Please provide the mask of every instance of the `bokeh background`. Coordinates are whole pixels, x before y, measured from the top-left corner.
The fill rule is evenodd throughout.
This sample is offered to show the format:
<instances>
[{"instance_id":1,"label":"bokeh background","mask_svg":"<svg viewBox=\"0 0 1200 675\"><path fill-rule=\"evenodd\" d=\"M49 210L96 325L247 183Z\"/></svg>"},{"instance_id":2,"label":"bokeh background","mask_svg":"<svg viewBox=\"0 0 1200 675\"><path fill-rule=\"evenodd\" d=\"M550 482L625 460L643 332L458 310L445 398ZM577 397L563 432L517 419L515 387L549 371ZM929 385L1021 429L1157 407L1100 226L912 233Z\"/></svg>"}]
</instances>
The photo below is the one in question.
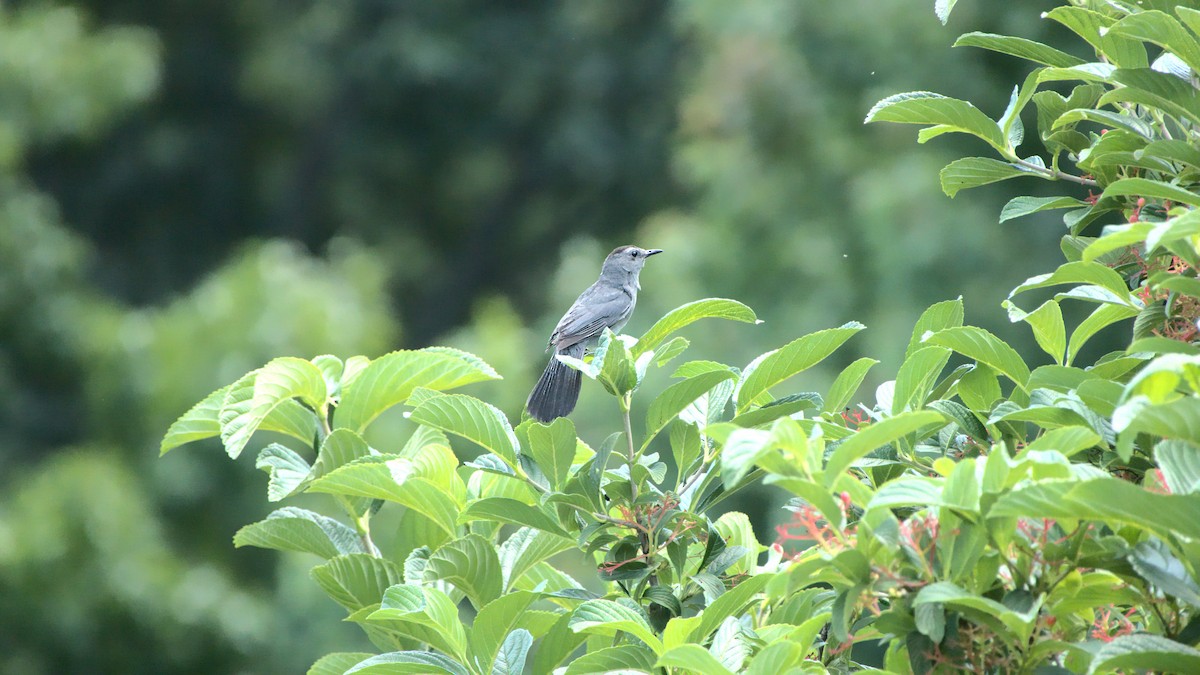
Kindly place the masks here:
<instances>
[{"instance_id":1,"label":"bokeh background","mask_svg":"<svg viewBox=\"0 0 1200 675\"><path fill-rule=\"evenodd\" d=\"M959 32L981 30L1064 43L1038 15L1057 3L962 1L947 29L936 22L931 0L570 0L563 2L351 0L85 0L66 2L0 0L0 673L299 673L325 652L369 647L306 577L315 558L231 547L232 533L271 510L251 452L231 463L216 444L196 444L158 459L158 442L168 424L202 396L277 355L378 355L397 348L445 344L476 352L506 377L471 389L515 418L545 359L544 341L561 312L595 276L605 252L624 242L667 250L646 268L633 334L669 308L709 295L736 298L754 306L765 324L694 327L689 356L742 364L805 333L859 319L870 328L796 387L821 391L838 367L864 354L882 359L862 393L893 376L913 322L926 305L962 294L970 321L1024 346L1033 341L998 308L1010 287L1055 265L1062 224L1052 214L997 226L998 209L1013 193L1072 191L1049 183L990 186L950 200L937 187L938 168L982 146L948 136L917 148L912 128L861 124L874 101L901 90L930 89L973 101L995 118L1028 67L1009 57L949 47ZM583 437L596 444L620 423L611 401L587 386L575 419ZM763 490L732 506L750 513L768 541L778 497ZM645 386L653 393L668 380L662 372Z\"/></svg>"}]
</instances>

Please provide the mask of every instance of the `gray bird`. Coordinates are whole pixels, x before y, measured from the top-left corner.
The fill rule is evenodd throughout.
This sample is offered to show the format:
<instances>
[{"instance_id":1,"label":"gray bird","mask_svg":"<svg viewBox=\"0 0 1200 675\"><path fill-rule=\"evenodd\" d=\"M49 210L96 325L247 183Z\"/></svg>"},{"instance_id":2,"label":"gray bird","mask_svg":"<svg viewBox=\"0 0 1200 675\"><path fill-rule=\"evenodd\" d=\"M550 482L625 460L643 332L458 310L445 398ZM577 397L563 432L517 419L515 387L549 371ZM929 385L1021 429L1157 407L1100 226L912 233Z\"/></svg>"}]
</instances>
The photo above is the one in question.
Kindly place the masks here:
<instances>
[{"instance_id":1,"label":"gray bird","mask_svg":"<svg viewBox=\"0 0 1200 675\"><path fill-rule=\"evenodd\" d=\"M604 261L599 279L580 295L558 323L549 340L549 346L555 353L582 359L587 348L593 346L606 328L618 332L624 327L633 312L640 287L639 276L647 258L662 252L660 249L644 249L634 246L622 246L613 250ZM526 407L533 418L544 423L569 414L576 405L581 385L581 373L552 357L528 399Z\"/></svg>"}]
</instances>

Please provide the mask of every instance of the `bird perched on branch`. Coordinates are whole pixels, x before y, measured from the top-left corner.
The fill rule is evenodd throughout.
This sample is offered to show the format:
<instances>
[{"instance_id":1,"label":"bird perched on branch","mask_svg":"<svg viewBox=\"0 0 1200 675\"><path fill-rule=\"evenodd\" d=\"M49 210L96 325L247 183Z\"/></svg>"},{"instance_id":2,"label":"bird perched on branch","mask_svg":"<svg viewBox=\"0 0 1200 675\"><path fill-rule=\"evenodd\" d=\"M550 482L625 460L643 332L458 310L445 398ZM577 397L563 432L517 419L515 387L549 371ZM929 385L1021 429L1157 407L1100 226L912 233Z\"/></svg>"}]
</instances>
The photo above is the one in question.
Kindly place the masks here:
<instances>
[{"instance_id":1,"label":"bird perched on branch","mask_svg":"<svg viewBox=\"0 0 1200 675\"><path fill-rule=\"evenodd\" d=\"M624 327L633 312L640 287L639 276L647 258L662 252L658 249L644 249L630 245L616 248L605 259L598 280L583 292L559 321L549 340L549 348L555 352L527 400L526 406L532 418L544 423L569 414L576 405L581 385L581 373L560 361L558 355L582 358L587 348L593 346L606 328L618 332Z\"/></svg>"}]
</instances>

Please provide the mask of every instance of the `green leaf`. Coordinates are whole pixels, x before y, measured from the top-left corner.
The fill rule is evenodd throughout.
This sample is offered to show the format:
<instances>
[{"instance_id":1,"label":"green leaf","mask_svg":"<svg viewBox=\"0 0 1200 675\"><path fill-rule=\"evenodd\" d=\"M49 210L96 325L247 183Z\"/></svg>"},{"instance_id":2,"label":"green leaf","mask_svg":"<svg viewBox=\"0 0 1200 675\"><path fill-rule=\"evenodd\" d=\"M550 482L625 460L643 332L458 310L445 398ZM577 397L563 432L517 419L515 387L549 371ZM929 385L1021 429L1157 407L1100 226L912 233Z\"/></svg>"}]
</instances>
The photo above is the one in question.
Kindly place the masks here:
<instances>
[{"instance_id":1,"label":"green leaf","mask_svg":"<svg viewBox=\"0 0 1200 675\"><path fill-rule=\"evenodd\" d=\"M469 636L470 652L482 672L490 673L503 645L515 630L521 627L523 615L532 603L537 600L537 595L527 592L513 592L501 596L480 609L472 625Z\"/></svg>"},{"instance_id":2,"label":"green leaf","mask_svg":"<svg viewBox=\"0 0 1200 675\"><path fill-rule=\"evenodd\" d=\"M425 675L431 674L460 675L470 675L470 671L463 665L445 655L433 652L411 650L381 654L367 658L345 672L345 675L404 675L408 674Z\"/></svg>"},{"instance_id":3,"label":"green leaf","mask_svg":"<svg viewBox=\"0 0 1200 675\"><path fill-rule=\"evenodd\" d=\"M758 357L744 370L735 393L738 412L745 412L749 406L758 396L779 383L815 365L831 354L847 340L866 326L856 322L850 322L841 327L815 332L800 338L778 349Z\"/></svg>"},{"instance_id":4,"label":"green leaf","mask_svg":"<svg viewBox=\"0 0 1200 675\"><path fill-rule=\"evenodd\" d=\"M745 513L730 511L725 513L714 523L714 527L728 546L727 551L731 550L735 547L740 547L744 552L739 559L727 568L727 573L731 575L747 574L752 572L760 552L763 548L758 542L754 534L753 527Z\"/></svg>"},{"instance_id":5,"label":"green leaf","mask_svg":"<svg viewBox=\"0 0 1200 675\"><path fill-rule=\"evenodd\" d=\"M1108 30L1115 22L1114 18L1098 12L1078 7L1069 6L1056 8L1043 15L1060 23L1080 36L1113 63L1122 68L1145 68L1148 64L1145 47L1141 42L1112 32Z\"/></svg>"},{"instance_id":6,"label":"green leaf","mask_svg":"<svg viewBox=\"0 0 1200 675\"><path fill-rule=\"evenodd\" d=\"M1017 488L1001 496L988 512L988 517L1019 516L1038 518L1069 518L1112 521L1132 524L1165 537L1178 533L1190 537L1200 536L1200 495L1160 495L1122 480L1097 478L1080 482L1074 480L1043 482Z\"/></svg>"},{"instance_id":7,"label":"green leaf","mask_svg":"<svg viewBox=\"0 0 1200 675\"><path fill-rule=\"evenodd\" d=\"M942 414L934 411L925 410L921 411L904 412L866 426L836 446L826 464L824 480L827 487L831 487L838 478L858 459L878 448L893 442L917 430L947 422Z\"/></svg>"},{"instance_id":8,"label":"green leaf","mask_svg":"<svg viewBox=\"0 0 1200 675\"><path fill-rule=\"evenodd\" d=\"M658 434L687 407L722 382L736 378L735 372L727 369L706 372L686 379L670 386L654 399L647 411L645 440L641 446L644 450Z\"/></svg>"},{"instance_id":9,"label":"green leaf","mask_svg":"<svg viewBox=\"0 0 1200 675\"><path fill-rule=\"evenodd\" d=\"M322 374L311 362L291 357L284 357L272 361L262 368L245 376L228 389L218 416L221 427L221 438L230 457L237 458L253 434L260 429L284 431L307 442L311 442L315 428L315 416L291 399L298 398L315 410L324 409L324 380ZM297 419L309 421L297 427ZM267 424L270 417L275 417L275 423Z\"/></svg>"},{"instance_id":10,"label":"green leaf","mask_svg":"<svg viewBox=\"0 0 1200 675\"><path fill-rule=\"evenodd\" d=\"M745 609L776 575L768 573L759 573L745 579L710 603L699 615L700 620L687 635L687 639L696 643L704 643L711 634L729 617L741 614Z\"/></svg>"},{"instance_id":11,"label":"green leaf","mask_svg":"<svg viewBox=\"0 0 1200 675\"><path fill-rule=\"evenodd\" d=\"M1166 247L1173 243L1182 239L1191 239L1200 233L1200 209L1189 211L1183 215L1154 226L1146 238L1146 251L1153 251L1159 247Z\"/></svg>"},{"instance_id":12,"label":"green leaf","mask_svg":"<svg viewBox=\"0 0 1200 675\"><path fill-rule=\"evenodd\" d=\"M569 476L576 452L578 441L573 423L567 417L560 417L547 424L533 422L528 426L529 453L555 490L559 490L566 481Z\"/></svg>"},{"instance_id":13,"label":"green leaf","mask_svg":"<svg viewBox=\"0 0 1200 675\"><path fill-rule=\"evenodd\" d=\"M934 304L924 310L916 322L905 354L905 359L918 349L925 348L924 341L927 334L947 328L961 326L964 318L964 310L961 296L953 300L942 301Z\"/></svg>"},{"instance_id":14,"label":"green leaf","mask_svg":"<svg viewBox=\"0 0 1200 675\"><path fill-rule=\"evenodd\" d=\"M1190 494L1200 490L1200 445L1178 440L1163 440L1155 446L1154 457L1172 494Z\"/></svg>"},{"instance_id":15,"label":"green leaf","mask_svg":"<svg viewBox=\"0 0 1200 675\"><path fill-rule=\"evenodd\" d=\"M918 91L898 94L888 97L875 104L866 116L865 123L886 122L945 126L956 132L966 133L977 136L1002 152L1006 146L1006 142L998 125L970 103L931 92Z\"/></svg>"},{"instance_id":16,"label":"green leaf","mask_svg":"<svg viewBox=\"0 0 1200 675\"><path fill-rule=\"evenodd\" d=\"M405 584L394 584L387 588L382 598L380 607L365 618L368 623L376 624L395 622L411 624L412 628L402 631L417 639L465 661L467 650L467 637L465 629L459 618L455 602L439 589Z\"/></svg>"},{"instance_id":17,"label":"green leaf","mask_svg":"<svg viewBox=\"0 0 1200 675\"><path fill-rule=\"evenodd\" d=\"M533 635L525 629L518 629L509 634L503 643L491 670L491 675L522 675L529 651L533 643Z\"/></svg>"},{"instance_id":18,"label":"green leaf","mask_svg":"<svg viewBox=\"0 0 1200 675\"><path fill-rule=\"evenodd\" d=\"M1200 72L1200 44L1176 19L1165 13L1157 10L1147 10L1125 16L1110 27L1110 33L1153 43L1176 55L1195 72Z\"/></svg>"},{"instance_id":19,"label":"green leaf","mask_svg":"<svg viewBox=\"0 0 1200 675\"><path fill-rule=\"evenodd\" d=\"M825 412L839 412L846 407L861 385L869 370L880 361L867 357L863 357L853 362L842 371L830 386L823 408Z\"/></svg>"},{"instance_id":20,"label":"green leaf","mask_svg":"<svg viewBox=\"0 0 1200 675\"><path fill-rule=\"evenodd\" d=\"M544 531L531 528L521 528L509 536L507 540L498 548L498 556L501 565L505 587L508 588L521 579L524 574L542 562L556 554L574 547L572 540Z\"/></svg>"},{"instance_id":21,"label":"green leaf","mask_svg":"<svg viewBox=\"0 0 1200 675\"><path fill-rule=\"evenodd\" d=\"M1140 245L1154 228L1153 224L1145 222L1138 222L1131 224L1105 227L1103 235L1088 245L1081 254L1081 261L1086 262L1097 261L1115 251L1127 249L1131 246Z\"/></svg>"},{"instance_id":22,"label":"green leaf","mask_svg":"<svg viewBox=\"0 0 1200 675\"><path fill-rule=\"evenodd\" d=\"M657 668L681 668L689 672L719 675L732 675L732 672L707 650L697 644L684 644L666 651L653 666Z\"/></svg>"},{"instance_id":23,"label":"green leaf","mask_svg":"<svg viewBox=\"0 0 1200 675\"><path fill-rule=\"evenodd\" d=\"M495 547L487 540L477 534L468 535L445 544L432 554L426 566L426 579L437 579L449 582L465 593L474 606L478 609L491 602L501 593L503 584L501 568Z\"/></svg>"},{"instance_id":24,"label":"green leaf","mask_svg":"<svg viewBox=\"0 0 1200 675\"><path fill-rule=\"evenodd\" d=\"M1094 673L1111 672L1118 669L1182 673L1190 673L1200 672L1200 651L1188 646L1158 635L1148 634L1137 634L1117 637L1100 647L1093 658L1087 672L1090 675Z\"/></svg>"},{"instance_id":25,"label":"green leaf","mask_svg":"<svg viewBox=\"0 0 1200 675\"><path fill-rule=\"evenodd\" d=\"M371 450L364 440L356 432L343 428L334 430L324 439L316 461L313 466L312 475L314 479L321 477L340 467L371 454Z\"/></svg>"},{"instance_id":26,"label":"green leaf","mask_svg":"<svg viewBox=\"0 0 1200 675\"><path fill-rule=\"evenodd\" d=\"M1131 318L1137 315L1139 310L1134 307L1112 304L1102 304L1076 327L1070 338L1068 343L1066 364L1071 364L1082 348L1097 332L1114 323Z\"/></svg>"},{"instance_id":27,"label":"green leaf","mask_svg":"<svg viewBox=\"0 0 1200 675\"><path fill-rule=\"evenodd\" d=\"M898 371L893 392L892 414L908 409L918 409L924 406L926 398L935 385L951 354L951 350L947 348L927 346L909 353Z\"/></svg>"},{"instance_id":28,"label":"green leaf","mask_svg":"<svg viewBox=\"0 0 1200 675\"><path fill-rule=\"evenodd\" d=\"M759 323L755 313L747 306L734 300L715 298L709 298L685 304L667 313L639 338L631 353L635 358L648 351L656 349L671 334L696 321L705 318L717 318L750 323Z\"/></svg>"},{"instance_id":29,"label":"green leaf","mask_svg":"<svg viewBox=\"0 0 1200 675\"><path fill-rule=\"evenodd\" d=\"M810 649L811 641L807 644L799 640L790 638L772 643L760 651L751 660L745 675L779 675L783 673L790 673L795 666L799 666L804 660L805 655ZM828 620L828 614L824 614L824 620Z\"/></svg>"},{"instance_id":30,"label":"green leaf","mask_svg":"<svg viewBox=\"0 0 1200 675\"><path fill-rule=\"evenodd\" d=\"M1031 452L1039 451L1057 451L1066 457L1070 457L1077 453L1100 444L1102 439L1094 430L1083 426L1067 426L1049 430L1025 447L1018 456L1022 456Z\"/></svg>"},{"instance_id":31,"label":"green leaf","mask_svg":"<svg viewBox=\"0 0 1200 675\"><path fill-rule=\"evenodd\" d=\"M485 520L526 526L545 531L561 536L568 536L555 520L537 507L523 503L515 499L499 497L491 497L476 500L468 504L459 517L460 522L469 522L479 520Z\"/></svg>"},{"instance_id":32,"label":"green leaf","mask_svg":"<svg viewBox=\"0 0 1200 675\"><path fill-rule=\"evenodd\" d=\"M1015 349L984 329L972 326L943 329L926 338L926 344L933 346L943 346L974 360L987 365L1010 379L1019 387L1024 389L1029 378L1030 371Z\"/></svg>"},{"instance_id":33,"label":"green leaf","mask_svg":"<svg viewBox=\"0 0 1200 675\"><path fill-rule=\"evenodd\" d=\"M625 632L639 639L653 650L655 654L661 654L664 646L642 615L626 606L612 600L598 599L585 602L575 609L568 625L574 632L613 636L620 632Z\"/></svg>"},{"instance_id":34,"label":"green leaf","mask_svg":"<svg viewBox=\"0 0 1200 675\"><path fill-rule=\"evenodd\" d=\"M935 0L935 13L940 22L944 25L946 25L957 0Z\"/></svg>"},{"instance_id":35,"label":"green leaf","mask_svg":"<svg viewBox=\"0 0 1200 675\"><path fill-rule=\"evenodd\" d=\"M913 602L914 608L926 604L935 603L967 612L978 617L997 619L989 624L992 628L1007 629L1008 642L1026 642L1032 631L1037 614L1036 605L1029 614L1021 614L996 601L969 592L950 582L941 581L922 588L917 594Z\"/></svg>"},{"instance_id":36,"label":"green leaf","mask_svg":"<svg viewBox=\"0 0 1200 675\"><path fill-rule=\"evenodd\" d=\"M602 675L651 672L656 659L656 653L639 645L625 645L601 648L587 653L571 662L563 675Z\"/></svg>"},{"instance_id":37,"label":"green leaf","mask_svg":"<svg viewBox=\"0 0 1200 675\"><path fill-rule=\"evenodd\" d=\"M1020 293L1034 289L1064 284L1088 284L1100 290L1099 301L1122 305L1135 308L1139 305L1132 296L1123 278L1113 269L1097 262L1078 261L1066 263L1060 266L1052 273L1031 277L1010 292L1009 299Z\"/></svg>"},{"instance_id":38,"label":"green leaf","mask_svg":"<svg viewBox=\"0 0 1200 675\"><path fill-rule=\"evenodd\" d=\"M371 456L343 466L312 482L307 491L387 500L401 504L430 518L438 527L451 536L456 534L460 504L443 486L417 475L417 466L409 459L384 456Z\"/></svg>"},{"instance_id":39,"label":"green leaf","mask_svg":"<svg viewBox=\"0 0 1200 675\"><path fill-rule=\"evenodd\" d=\"M986 157L966 157L954 161L944 167L939 174L942 189L946 195L953 198L959 191L1022 176L1038 175L1010 163Z\"/></svg>"},{"instance_id":40,"label":"green leaf","mask_svg":"<svg viewBox=\"0 0 1200 675\"><path fill-rule=\"evenodd\" d=\"M406 400L416 387L423 387L437 391L442 391L481 381L501 379L499 375L487 364L473 355L448 348L433 347L415 351L405 350L390 353L373 361L359 372L350 383L344 385L343 396L335 415L335 426L349 428L360 432L385 410Z\"/></svg>"},{"instance_id":41,"label":"green leaf","mask_svg":"<svg viewBox=\"0 0 1200 675\"><path fill-rule=\"evenodd\" d=\"M1190 441L1200 445L1200 398L1190 396L1159 404L1152 404L1142 397L1136 397L1118 407L1113 414L1112 426L1123 438L1138 433L1145 433Z\"/></svg>"},{"instance_id":42,"label":"green leaf","mask_svg":"<svg viewBox=\"0 0 1200 675\"><path fill-rule=\"evenodd\" d=\"M999 219L1001 223L1020 217L1044 211L1065 208L1074 208L1087 206L1086 202L1072 197L1041 197L1019 196L1008 201L1001 211Z\"/></svg>"},{"instance_id":43,"label":"green leaf","mask_svg":"<svg viewBox=\"0 0 1200 675\"><path fill-rule=\"evenodd\" d=\"M1124 103L1132 103L1158 109L1169 115L1188 119L1193 122L1200 122L1200 98L1190 82L1181 79L1171 74L1163 73L1151 68L1135 68L1133 69L1118 69L1111 74L1111 79L1125 86L1115 88L1109 91L1099 99L1098 104L1102 106Z\"/></svg>"},{"instance_id":44,"label":"green leaf","mask_svg":"<svg viewBox=\"0 0 1200 675\"><path fill-rule=\"evenodd\" d=\"M190 442L218 436L221 430L218 414L228 392L232 385L228 385L211 393L172 423L160 444L160 456L173 449Z\"/></svg>"},{"instance_id":45,"label":"green leaf","mask_svg":"<svg viewBox=\"0 0 1200 675\"><path fill-rule=\"evenodd\" d=\"M498 408L473 397L460 394L452 394L431 399L414 408L410 415L411 420L469 440L497 455L511 467L516 467L519 442L508 420Z\"/></svg>"},{"instance_id":46,"label":"green leaf","mask_svg":"<svg viewBox=\"0 0 1200 675\"><path fill-rule=\"evenodd\" d=\"M665 343L655 350L654 362L657 366L662 367L681 354L690 346L690 341L680 336L676 336Z\"/></svg>"},{"instance_id":47,"label":"green leaf","mask_svg":"<svg viewBox=\"0 0 1200 675\"><path fill-rule=\"evenodd\" d=\"M1028 39L980 32L970 32L959 37L953 45L954 47L965 46L977 47L1022 58L1044 65L1058 67L1069 67L1083 64L1084 61L1054 48Z\"/></svg>"},{"instance_id":48,"label":"green leaf","mask_svg":"<svg viewBox=\"0 0 1200 675\"><path fill-rule=\"evenodd\" d=\"M281 500L297 492L308 477L311 469L308 463L299 455L285 446L273 443L262 450L256 460L256 467L269 473L268 500L273 502Z\"/></svg>"},{"instance_id":49,"label":"green leaf","mask_svg":"<svg viewBox=\"0 0 1200 675\"><path fill-rule=\"evenodd\" d=\"M1108 184L1100 198L1131 196L1162 199L1196 206L1200 206L1200 195L1190 191L1165 182L1141 178L1123 178Z\"/></svg>"},{"instance_id":50,"label":"green leaf","mask_svg":"<svg viewBox=\"0 0 1200 675\"><path fill-rule=\"evenodd\" d=\"M334 600L351 612L380 603L386 589L403 580L403 573L393 562L364 553L354 553L333 558L324 564L311 569L311 574L319 586Z\"/></svg>"},{"instance_id":51,"label":"green leaf","mask_svg":"<svg viewBox=\"0 0 1200 675\"><path fill-rule=\"evenodd\" d=\"M1032 312L1025 313L1009 301L1004 301L1003 306L1007 309L1010 321L1025 321L1033 331L1037 344L1060 365L1064 362L1066 346L1066 337L1065 326L1060 306L1056 300L1048 300Z\"/></svg>"},{"instance_id":52,"label":"green leaf","mask_svg":"<svg viewBox=\"0 0 1200 675\"><path fill-rule=\"evenodd\" d=\"M1160 539L1151 538L1138 543L1126 558L1139 575L1163 593L1176 598L1195 608L1200 606L1200 588L1190 574L1185 566L1171 551L1169 546Z\"/></svg>"},{"instance_id":53,"label":"green leaf","mask_svg":"<svg viewBox=\"0 0 1200 675\"><path fill-rule=\"evenodd\" d=\"M307 675L343 675L350 669L360 662L373 656L372 654L364 652L334 652L326 655L317 660L307 671Z\"/></svg>"},{"instance_id":54,"label":"green leaf","mask_svg":"<svg viewBox=\"0 0 1200 675\"><path fill-rule=\"evenodd\" d=\"M311 553L327 559L340 555L366 552L362 540L354 530L335 520L307 510L293 507L284 507L273 512L266 519L243 527L235 535L233 541L235 547L253 546L278 550Z\"/></svg>"},{"instance_id":55,"label":"green leaf","mask_svg":"<svg viewBox=\"0 0 1200 675\"><path fill-rule=\"evenodd\" d=\"M598 343L594 356L593 365L600 364L596 378L613 396L622 396L636 388L640 381L634 358L631 354L625 340L615 335L606 328Z\"/></svg>"},{"instance_id":56,"label":"green leaf","mask_svg":"<svg viewBox=\"0 0 1200 675\"><path fill-rule=\"evenodd\" d=\"M982 441L988 439L989 435L986 429L973 412L965 406L949 399L929 402L928 407L939 412L957 423L962 432L977 440Z\"/></svg>"}]
</instances>

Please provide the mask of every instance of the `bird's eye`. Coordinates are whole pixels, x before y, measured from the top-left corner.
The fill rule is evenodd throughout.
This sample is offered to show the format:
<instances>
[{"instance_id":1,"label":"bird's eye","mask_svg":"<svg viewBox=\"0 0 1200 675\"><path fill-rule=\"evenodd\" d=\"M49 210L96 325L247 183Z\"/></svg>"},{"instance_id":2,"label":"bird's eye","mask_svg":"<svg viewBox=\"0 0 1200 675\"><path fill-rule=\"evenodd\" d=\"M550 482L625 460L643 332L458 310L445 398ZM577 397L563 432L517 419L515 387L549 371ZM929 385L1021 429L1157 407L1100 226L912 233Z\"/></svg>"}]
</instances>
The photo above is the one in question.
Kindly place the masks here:
<instances>
[{"instance_id":1,"label":"bird's eye","mask_svg":"<svg viewBox=\"0 0 1200 675\"><path fill-rule=\"evenodd\" d=\"M638 257L639 253L637 250L633 250L632 252L631 250L631 254L634 258Z\"/></svg>"}]
</instances>

